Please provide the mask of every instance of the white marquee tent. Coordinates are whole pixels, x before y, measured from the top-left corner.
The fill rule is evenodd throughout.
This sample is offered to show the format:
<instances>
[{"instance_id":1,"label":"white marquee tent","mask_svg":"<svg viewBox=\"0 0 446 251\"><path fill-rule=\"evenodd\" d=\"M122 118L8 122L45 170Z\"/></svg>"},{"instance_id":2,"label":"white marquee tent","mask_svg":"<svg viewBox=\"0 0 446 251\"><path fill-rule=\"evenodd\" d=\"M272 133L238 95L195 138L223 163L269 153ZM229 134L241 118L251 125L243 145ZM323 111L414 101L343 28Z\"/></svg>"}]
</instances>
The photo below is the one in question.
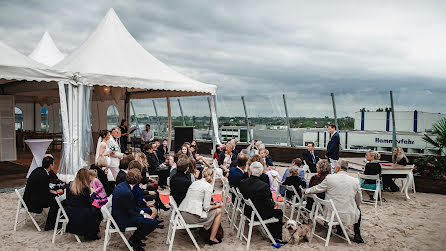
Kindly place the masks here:
<instances>
[{"instance_id":1,"label":"white marquee tent","mask_svg":"<svg viewBox=\"0 0 446 251\"><path fill-rule=\"evenodd\" d=\"M91 102L112 101L117 102L124 101L125 118L129 118L129 103L130 99L166 97L169 120L169 144L171 128L170 97L191 96L198 96L203 95L210 96L214 144L218 142L218 124L215 109L215 98L217 87L191 79L175 71L155 58L142 47L130 34L119 19L114 10L110 9L91 36L80 47L51 69L47 69L41 65L29 59L28 65L23 63L15 68L9 68L8 62L4 65L0 63L0 79L15 80L45 81L28 89L30 93L45 92L48 97L58 98L60 102L64 142L64 151L59 172L63 175L67 175L68 179L72 178L79 168L88 164L91 146L91 124L90 120ZM9 84L14 89L8 92L2 89L3 94L12 94L16 96L26 88L17 81ZM4 52L0 50L0 58L13 52ZM94 125L97 118L92 114ZM104 110L97 114L106 114Z\"/></svg>"},{"instance_id":2,"label":"white marquee tent","mask_svg":"<svg viewBox=\"0 0 446 251\"><path fill-rule=\"evenodd\" d=\"M48 32L45 32L40 41L37 45L33 51L29 56L32 59L44 65L51 67L57 64L58 63L65 57L63 53L61 53L55 44Z\"/></svg>"}]
</instances>

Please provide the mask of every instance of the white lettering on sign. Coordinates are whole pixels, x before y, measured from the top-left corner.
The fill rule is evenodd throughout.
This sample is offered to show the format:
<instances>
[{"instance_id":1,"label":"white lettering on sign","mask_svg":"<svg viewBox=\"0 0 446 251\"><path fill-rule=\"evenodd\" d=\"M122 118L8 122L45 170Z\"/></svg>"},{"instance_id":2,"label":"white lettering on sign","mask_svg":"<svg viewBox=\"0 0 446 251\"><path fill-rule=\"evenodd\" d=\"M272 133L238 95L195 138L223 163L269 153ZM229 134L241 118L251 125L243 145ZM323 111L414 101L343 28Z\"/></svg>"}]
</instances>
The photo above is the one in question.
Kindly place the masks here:
<instances>
[{"instance_id":1,"label":"white lettering on sign","mask_svg":"<svg viewBox=\"0 0 446 251\"><path fill-rule=\"evenodd\" d=\"M406 139L399 139L401 140L397 140L397 144L403 144L412 145L414 144L414 140ZM392 144L393 140L391 139L387 139L375 138L375 143L385 143Z\"/></svg>"}]
</instances>

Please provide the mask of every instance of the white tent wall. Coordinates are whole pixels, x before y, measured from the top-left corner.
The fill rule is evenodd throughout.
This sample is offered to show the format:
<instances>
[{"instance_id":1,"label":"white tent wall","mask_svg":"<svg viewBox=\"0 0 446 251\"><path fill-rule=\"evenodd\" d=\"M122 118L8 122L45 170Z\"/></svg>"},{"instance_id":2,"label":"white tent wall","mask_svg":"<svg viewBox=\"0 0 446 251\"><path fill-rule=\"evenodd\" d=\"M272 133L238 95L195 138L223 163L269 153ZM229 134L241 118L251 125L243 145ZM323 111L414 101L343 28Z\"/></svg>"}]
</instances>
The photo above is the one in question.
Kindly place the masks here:
<instances>
[{"instance_id":1,"label":"white tent wall","mask_svg":"<svg viewBox=\"0 0 446 251\"><path fill-rule=\"evenodd\" d=\"M23 120L23 130L30 131L34 130L34 104L32 103L17 103L16 102L15 107L19 108L22 112Z\"/></svg>"},{"instance_id":2,"label":"white tent wall","mask_svg":"<svg viewBox=\"0 0 446 251\"><path fill-rule=\"evenodd\" d=\"M60 133L60 122L59 118L60 108L60 104L56 103L52 104L47 106L48 110L49 122L49 132L52 133Z\"/></svg>"},{"instance_id":3,"label":"white tent wall","mask_svg":"<svg viewBox=\"0 0 446 251\"><path fill-rule=\"evenodd\" d=\"M0 101L0 161L8 161L17 159L16 152L16 146L15 119L14 105L15 101L15 97L12 95L2 95Z\"/></svg>"}]
</instances>

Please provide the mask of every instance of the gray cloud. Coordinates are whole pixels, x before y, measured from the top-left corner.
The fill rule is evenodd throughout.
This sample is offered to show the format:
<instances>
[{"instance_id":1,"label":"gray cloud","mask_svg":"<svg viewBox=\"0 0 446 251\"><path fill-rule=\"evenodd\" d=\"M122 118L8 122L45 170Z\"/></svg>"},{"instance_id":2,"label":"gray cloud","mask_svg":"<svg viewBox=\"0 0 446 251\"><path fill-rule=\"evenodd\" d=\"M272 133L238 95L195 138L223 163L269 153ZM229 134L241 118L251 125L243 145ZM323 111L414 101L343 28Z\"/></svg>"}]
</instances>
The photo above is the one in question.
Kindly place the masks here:
<instances>
[{"instance_id":1,"label":"gray cloud","mask_svg":"<svg viewBox=\"0 0 446 251\"><path fill-rule=\"evenodd\" d=\"M306 1L278 1L270 2L246 1L94 1L87 4L74 1L1 1L0 32L3 42L28 55L37 43L44 31L49 31L62 52L68 54L80 45L95 28L110 7L114 8L129 31L148 51L173 68L201 81L219 85L218 111L222 116L243 115L240 95L246 96L249 113L253 116L269 115L274 116L284 116L282 94L286 93L291 116L331 116L330 92L336 92L337 108L340 116L351 116L363 106L371 110L389 105L389 89L394 90L396 107L400 110L419 110L445 113L446 75L446 18L444 14L446 3L442 1L412 1L372 2L342 1L318 3L310 3ZM185 114L207 115L207 100L203 98L184 98ZM150 101L139 101L147 107L152 105Z\"/></svg>"}]
</instances>

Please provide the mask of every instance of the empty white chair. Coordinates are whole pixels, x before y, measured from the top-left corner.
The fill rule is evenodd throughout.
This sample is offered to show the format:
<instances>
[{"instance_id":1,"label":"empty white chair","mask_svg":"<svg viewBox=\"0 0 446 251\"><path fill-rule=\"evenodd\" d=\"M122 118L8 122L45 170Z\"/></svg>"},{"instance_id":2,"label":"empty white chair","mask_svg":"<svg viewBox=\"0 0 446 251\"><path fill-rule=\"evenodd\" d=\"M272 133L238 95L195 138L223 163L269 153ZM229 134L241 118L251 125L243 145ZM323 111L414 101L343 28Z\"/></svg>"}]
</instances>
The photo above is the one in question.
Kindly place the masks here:
<instances>
[{"instance_id":1,"label":"empty white chair","mask_svg":"<svg viewBox=\"0 0 446 251\"><path fill-rule=\"evenodd\" d=\"M339 225L343 231L344 237L340 236L335 233L334 234L348 242L348 244L352 244L349 238L345 228L341 220L334 204L332 200L323 200L318 197L313 193L312 197L316 206L315 212L313 220L312 235L316 237L325 241L325 247L328 246L333 227ZM328 229L326 238L321 237L315 233L315 228L318 220L322 220L323 222L328 224Z\"/></svg>"},{"instance_id":2,"label":"empty white chair","mask_svg":"<svg viewBox=\"0 0 446 251\"><path fill-rule=\"evenodd\" d=\"M381 184L381 180L380 175L370 175L358 174L359 179L367 180L371 180L375 181L376 187L375 189L364 188L362 187L359 189L366 191L370 191L374 192L374 197L373 195L374 201L371 202L367 200L362 200L363 203L374 204L376 209L378 201L378 198L380 198L380 205L382 205L382 199Z\"/></svg>"},{"instance_id":3,"label":"empty white chair","mask_svg":"<svg viewBox=\"0 0 446 251\"><path fill-rule=\"evenodd\" d=\"M169 229L166 243L169 244L169 251L172 251L175 236L176 230L183 229L185 229L193 242L197 250L201 250L197 243L191 231L191 229L196 228L200 228L204 226L200 224L187 224L184 220L173 197L171 195L170 197L170 203L172 210L172 215L169 224Z\"/></svg>"},{"instance_id":4,"label":"empty white chair","mask_svg":"<svg viewBox=\"0 0 446 251\"><path fill-rule=\"evenodd\" d=\"M20 221L21 222L25 222L25 224L27 220L27 216L28 214L38 231L41 231L41 229L39 225L36 221L31 213L31 212L28 211L28 208L24 200L23 201L23 196L25 189L25 187L19 189L15 189L15 192L18 198L18 202L15 220L14 227L14 231L18 230L17 229L17 226L19 222L19 218L20 214L22 210L25 212L25 216L24 220Z\"/></svg>"},{"instance_id":5,"label":"empty white chair","mask_svg":"<svg viewBox=\"0 0 446 251\"><path fill-rule=\"evenodd\" d=\"M239 204L241 204L239 194L233 186L231 189L231 191L233 195L232 197L234 198L230 221L230 225L231 229L235 229L234 228L238 231L239 228L237 222L238 215L240 215ZM243 213L244 212L240 213L243 214Z\"/></svg>"},{"instance_id":6,"label":"empty white chair","mask_svg":"<svg viewBox=\"0 0 446 251\"><path fill-rule=\"evenodd\" d=\"M63 235L64 232L66 232L67 222L68 224L69 219L66 212L63 207L62 202L66 199L66 195L65 193L59 197L55 197L56 203L57 203L59 207L57 215L52 239L52 243L55 243L55 239L57 234ZM77 241L77 242L82 243L77 235L74 235ZM62 223L62 228L58 229L59 222L60 223Z\"/></svg>"},{"instance_id":7,"label":"empty white chair","mask_svg":"<svg viewBox=\"0 0 446 251\"><path fill-rule=\"evenodd\" d=\"M105 220L106 220L106 225L104 243L103 250L105 251L110 240L112 232L113 233L118 233L126 245L129 250L133 251L133 249L124 235L120 230L117 224L113 218L111 214L110 210L112 207L112 200L111 195L108 200L107 204L101 207L101 211ZM136 227L127 227L124 232L135 231L138 229Z\"/></svg>"},{"instance_id":8,"label":"empty white chair","mask_svg":"<svg viewBox=\"0 0 446 251\"><path fill-rule=\"evenodd\" d=\"M252 233L252 230L254 226L260 226L262 231L266 234L273 244L277 244L266 225L266 224L278 222L280 220L276 218L272 218L264 220L262 218L250 199L247 199L243 198L245 205L249 206L252 208L252 212L250 218L249 218L243 214L242 214L240 222L239 230L240 232L240 239L244 238L247 242L246 250L249 250ZM248 236L244 235L245 222L248 221L248 225L249 227L248 232ZM257 220L254 219L257 217Z\"/></svg>"},{"instance_id":9,"label":"empty white chair","mask_svg":"<svg viewBox=\"0 0 446 251\"><path fill-rule=\"evenodd\" d=\"M300 205L300 200L299 195L296 190L294 186L290 186L286 185L285 188L286 188L285 195L283 198L284 199L282 203L281 201L282 206L282 210L284 213L284 217L289 220L292 220L293 218L294 213L295 209L298 209ZM290 206L290 211L291 209L290 215L289 217L285 215L286 210L287 206ZM290 200L286 195L288 193L293 193L293 195Z\"/></svg>"},{"instance_id":10,"label":"empty white chair","mask_svg":"<svg viewBox=\"0 0 446 251\"><path fill-rule=\"evenodd\" d=\"M300 224L301 224L305 223L302 221L301 223L300 220L301 216L307 218L308 221L312 220L314 215L315 208L315 204L313 203L311 210L307 209L307 197L304 195L300 196L302 197L296 196L296 203L294 204L297 209L297 213L296 222ZM299 189L303 189L300 187L299 185ZM291 219L293 215L291 213Z\"/></svg>"}]
</instances>

